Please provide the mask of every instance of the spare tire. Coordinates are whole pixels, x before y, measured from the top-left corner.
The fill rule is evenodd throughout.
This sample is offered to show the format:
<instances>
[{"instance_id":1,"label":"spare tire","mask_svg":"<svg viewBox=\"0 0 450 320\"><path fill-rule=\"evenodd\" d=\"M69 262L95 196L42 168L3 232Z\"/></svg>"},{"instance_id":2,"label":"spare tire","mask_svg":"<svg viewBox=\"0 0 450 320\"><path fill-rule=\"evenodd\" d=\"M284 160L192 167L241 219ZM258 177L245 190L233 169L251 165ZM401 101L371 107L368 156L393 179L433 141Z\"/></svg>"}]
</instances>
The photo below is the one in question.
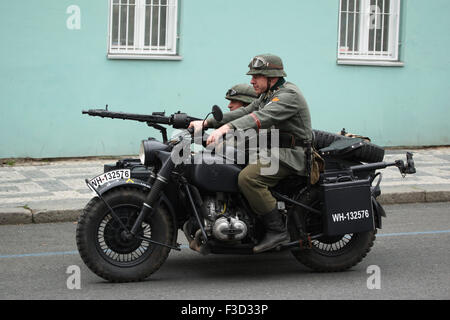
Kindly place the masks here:
<instances>
[{"instance_id":1,"label":"spare tire","mask_svg":"<svg viewBox=\"0 0 450 320\"><path fill-rule=\"evenodd\" d=\"M371 163L383 161L385 150L381 147L369 142L364 141L364 142L361 146L350 152L345 153L337 157L344 159L361 162ZM314 148L319 151L324 148L330 146L334 141L339 140L346 139L351 140L356 138L348 137L324 131L317 130L313 130L314 136Z\"/></svg>"},{"instance_id":2,"label":"spare tire","mask_svg":"<svg viewBox=\"0 0 450 320\"><path fill-rule=\"evenodd\" d=\"M340 139L346 138L344 136L324 131L317 130L313 130L314 136L314 148L317 150L327 147L333 142Z\"/></svg>"}]
</instances>

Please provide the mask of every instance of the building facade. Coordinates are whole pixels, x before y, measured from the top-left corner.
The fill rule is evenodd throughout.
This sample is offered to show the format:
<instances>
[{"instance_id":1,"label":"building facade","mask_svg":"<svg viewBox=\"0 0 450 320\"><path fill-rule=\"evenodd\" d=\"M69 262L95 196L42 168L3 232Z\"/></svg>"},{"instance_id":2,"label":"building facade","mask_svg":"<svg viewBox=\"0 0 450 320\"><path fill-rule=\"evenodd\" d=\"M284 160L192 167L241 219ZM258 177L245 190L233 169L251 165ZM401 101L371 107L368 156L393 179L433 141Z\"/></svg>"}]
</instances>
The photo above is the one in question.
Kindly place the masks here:
<instances>
[{"instance_id":1,"label":"building facade","mask_svg":"<svg viewBox=\"0 0 450 320\"><path fill-rule=\"evenodd\" d=\"M26 157L39 158L137 154L140 141L150 136L160 137L159 132L142 123L89 117L80 113L83 109L108 107L112 111L149 114L156 111L165 111L167 115L180 110L196 117L203 117L215 103L226 110L225 91L235 84L249 82L251 77L245 75L250 59L257 54L272 53L282 57L289 80L299 86L309 104L314 129L337 132L342 129L370 137L374 143L383 146L450 145L450 57L450 20L446 18L450 8L449 0L420 1L416 0L284 0L280 1L258 0L41 0L37 1L0 1L2 49L0 53L0 158Z\"/></svg>"}]
</instances>

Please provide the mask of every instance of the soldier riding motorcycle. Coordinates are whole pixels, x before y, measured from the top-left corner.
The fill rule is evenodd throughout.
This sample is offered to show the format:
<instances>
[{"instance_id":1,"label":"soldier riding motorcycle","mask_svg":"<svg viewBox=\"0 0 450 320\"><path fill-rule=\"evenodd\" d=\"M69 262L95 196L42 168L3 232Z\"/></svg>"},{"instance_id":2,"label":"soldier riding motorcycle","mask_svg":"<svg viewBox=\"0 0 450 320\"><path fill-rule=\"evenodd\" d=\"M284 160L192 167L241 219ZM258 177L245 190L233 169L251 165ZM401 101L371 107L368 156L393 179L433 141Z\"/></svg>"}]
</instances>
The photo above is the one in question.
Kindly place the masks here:
<instances>
[{"instance_id":1,"label":"soldier riding motorcycle","mask_svg":"<svg viewBox=\"0 0 450 320\"><path fill-rule=\"evenodd\" d=\"M177 137L168 141L165 125L180 129L188 127L190 122L197 119L179 112L167 117L162 112L149 115L137 115L96 109L82 112L95 116L134 120L144 122L162 132L163 142L150 138L141 142L140 159L123 159L112 165L105 165L104 173L86 182L95 195L85 207L77 225L76 240L79 252L84 262L95 273L108 281L123 282L143 280L159 269L167 258L171 250L181 250L177 241L178 229L182 230L188 240L190 248L203 254L253 254L253 247L259 243L264 235L264 228L238 189L237 178L244 165L222 162L224 155L213 154L203 155L201 161L197 161L198 154L184 153L191 160L176 164L172 160L180 151L180 144L192 141L190 135ZM375 171L390 166L398 167L402 175L415 173L412 155L407 152L407 161L382 162L385 150L360 138L349 138L313 129L315 138L313 144L325 161L325 169L316 183L294 176L286 178L270 191L277 200L277 207L289 232L290 240L278 246L272 250L290 250L296 259L313 270L325 272L346 270L360 262L373 245L377 229L381 227L385 212L376 199L380 194L381 173ZM220 122L222 116L219 108L212 108L215 119Z\"/></svg>"},{"instance_id":2,"label":"soldier riding motorcycle","mask_svg":"<svg viewBox=\"0 0 450 320\"><path fill-rule=\"evenodd\" d=\"M392 163L382 162L384 150L359 138L333 137L329 143L319 147L331 135L311 129L309 110L299 90L294 84L283 81L286 75L280 58L273 55L263 55L254 57L249 65L252 84L259 98L248 106L223 115L216 105L212 111L214 119L208 119L208 124L216 128L206 140L206 144L217 144L218 140L232 129L270 129L270 145L264 143L259 136L244 142L244 148L236 150L233 139L231 154L226 145L211 152L190 153L191 142L205 142L202 138L192 140L191 134L204 130L206 121L199 121L180 112L167 117L162 113L155 113L150 116L109 112L105 110L88 110L88 115L144 121L163 132L163 143L151 138L142 142L140 152L140 163L125 161L114 167L106 167L105 173L86 182L96 196L88 203L79 219L77 229L77 247L84 262L93 272L107 280L120 282L142 280L160 268L171 250L181 250L177 240L178 228L184 232L190 248L203 254L214 253L253 254L271 250L289 250L300 262L317 271L338 271L347 269L360 262L373 245L377 228L381 228L381 217L386 214L376 198L380 193L381 174L374 171L389 166L397 166L403 174L415 172L411 154L407 154L407 165L400 160ZM246 153L246 142L250 145L256 140L259 145L257 159L263 149L270 149L270 159L279 146L277 172L266 175L262 173L265 168L261 160L252 162ZM171 125L175 128L188 128L189 135L168 140L166 130L161 124ZM320 155L314 151L314 147L319 150L325 161L326 170L319 170ZM274 136L281 128L285 133ZM378 176L378 184L372 186Z\"/></svg>"}]
</instances>

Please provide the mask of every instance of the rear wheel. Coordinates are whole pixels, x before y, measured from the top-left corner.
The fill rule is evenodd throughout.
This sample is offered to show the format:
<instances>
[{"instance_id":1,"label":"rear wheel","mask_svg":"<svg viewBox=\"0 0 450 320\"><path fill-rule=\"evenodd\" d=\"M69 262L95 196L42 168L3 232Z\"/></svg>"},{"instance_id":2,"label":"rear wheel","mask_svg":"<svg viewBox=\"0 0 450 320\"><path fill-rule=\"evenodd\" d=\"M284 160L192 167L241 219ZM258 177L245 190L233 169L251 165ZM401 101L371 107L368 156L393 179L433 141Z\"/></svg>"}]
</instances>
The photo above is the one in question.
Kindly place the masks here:
<instances>
[{"instance_id":1,"label":"rear wheel","mask_svg":"<svg viewBox=\"0 0 450 320\"><path fill-rule=\"evenodd\" d=\"M104 202L97 198L93 198L86 206L78 222L76 234L77 246L81 257L87 266L95 273L106 280L114 282L126 282L143 280L159 269L166 259L171 248L153 244L148 241L134 237L130 238L126 237L122 224L113 217ZM127 188L119 188L105 194L104 198L114 211L129 231L136 220L146 195L143 191ZM167 244L171 244L173 233L173 223L169 214L163 206L159 206L151 216L143 221L137 233L138 236Z\"/></svg>"},{"instance_id":2,"label":"rear wheel","mask_svg":"<svg viewBox=\"0 0 450 320\"><path fill-rule=\"evenodd\" d=\"M376 230L368 232L349 234L333 237L323 237L311 241L311 249L295 250L291 251L295 258L304 265L318 272L330 272L343 271L352 267L361 262L370 250L374 243Z\"/></svg>"},{"instance_id":3,"label":"rear wheel","mask_svg":"<svg viewBox=\"0 0 450 320\"><path fill-rule=\"evenodd\" d=\"M343 271L352 267L361 262L370 250L375 241L376 229L375 230L361 233L357 233L334 236L323 236L311 241L311 248L295 249L290 251L298 261L317 272L330 272ZM293 223L295 219L307 230L303 233L316 234L321 234L323 225L321 216L314 214L308 214L304 208L296 207L291 214L297 216L289 225L289 229L292 241L296 240L300 238L300 233ZM303 196L297 200L314 208L320 210L321 202L319 199L319 192L313 189L310 197Z\"/></svg>"}]
</instances>

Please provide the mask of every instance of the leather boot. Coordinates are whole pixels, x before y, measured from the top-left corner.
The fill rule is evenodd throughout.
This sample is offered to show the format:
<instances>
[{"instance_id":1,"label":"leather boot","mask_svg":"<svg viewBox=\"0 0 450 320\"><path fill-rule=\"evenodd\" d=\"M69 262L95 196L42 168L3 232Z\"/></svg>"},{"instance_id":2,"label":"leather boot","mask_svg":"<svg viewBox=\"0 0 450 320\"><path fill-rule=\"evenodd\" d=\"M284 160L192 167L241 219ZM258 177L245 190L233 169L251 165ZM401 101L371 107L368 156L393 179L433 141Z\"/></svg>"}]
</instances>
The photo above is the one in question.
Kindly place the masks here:
<instances>
[{"instance_id":1,"label":"leather boot","mask_svg":"<svg viewBox=\"0 0 450 320\"><path fill-rule=\"evenodd\" d=\"M260 243L253 248L253 253L258 253L266 251L272 249L281 244L289 242L290 238L285 225L283 221L282 217L277 208L268 213L262 216L262 221L265 228L266 229L266 233Z\"/></svg>"}]
</instances>

